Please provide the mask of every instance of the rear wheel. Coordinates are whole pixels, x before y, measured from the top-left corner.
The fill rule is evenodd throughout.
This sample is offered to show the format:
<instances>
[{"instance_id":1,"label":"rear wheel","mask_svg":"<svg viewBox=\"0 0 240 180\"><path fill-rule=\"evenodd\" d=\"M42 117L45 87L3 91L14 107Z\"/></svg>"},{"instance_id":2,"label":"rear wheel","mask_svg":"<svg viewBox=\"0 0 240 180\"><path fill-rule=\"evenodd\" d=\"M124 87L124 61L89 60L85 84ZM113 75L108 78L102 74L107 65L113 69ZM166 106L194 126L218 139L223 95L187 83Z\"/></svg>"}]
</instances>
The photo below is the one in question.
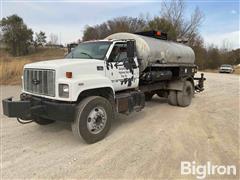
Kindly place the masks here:
<instances>
[{"instance_id":1,"label":"rear wheel","mask_svg":"<svg viewBox=\"0 0 240 180\"><path fill-rule=\"evenodd\" d=\"M103 139L106 135L110 129L111 125L111 122L114 116L114 112L110 102L106 99L102 97L98 96L91 96L82 100L77 107L77 111L78 111L75 119L73 123L72 124L72 130L75 137L79 138L83 138L88 144L94 143Z\"/></svg>"},{"instance_id":2,"label":"rear wheel","mask_svg":"<svg viewBox=\"0 0 240 180\"><path fill-rule=\"evenodd\" d=\"M177 91L173 90L170 90L168 96L168 102L170 105L177 106L178 105L177 100Z\"/></svg>"},{"instance_id":3,"label":"rear wheel","mask_svg":"<svg viewBox=\"0 0 240 180\"><path fill-rule=\"evenodd\" d=\"M184 107L189 106L191 103L192 98L194 93L193 94L194 90L193 92L193 86L191 82L190 81L186 81L183 87L183 90L182 91L178 91L177 94L177 101L179 106Z\"/></svg>"}]
</instances>

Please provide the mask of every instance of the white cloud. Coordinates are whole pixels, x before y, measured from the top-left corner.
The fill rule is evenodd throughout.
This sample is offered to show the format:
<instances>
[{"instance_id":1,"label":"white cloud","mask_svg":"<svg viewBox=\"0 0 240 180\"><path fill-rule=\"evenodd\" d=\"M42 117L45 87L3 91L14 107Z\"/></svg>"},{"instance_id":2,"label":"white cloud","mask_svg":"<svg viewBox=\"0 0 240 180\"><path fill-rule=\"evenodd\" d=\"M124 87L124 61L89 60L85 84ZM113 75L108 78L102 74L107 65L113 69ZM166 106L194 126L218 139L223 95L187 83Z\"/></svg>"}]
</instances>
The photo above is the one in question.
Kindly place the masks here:
<instances>
[{"instance_id":1,"label":"white cloud","mask_svg":"<svg viewBox=\"0 0 240 180\"><path fill-rule=\"evenodd\" d=\"M235 49L240 48L240 31L233 31L235 32L230 32L218 34L207 34L203 35L204 40L206 45L208 46L213 44L214 45L219 47L220 48L224 47L230 49Z\"/></svg>"},{"instance_id":2,"label":"white cloud","mask_svg":"<svg viewBox=\"0 0 240 180\"><path fill-rule=\"evenodd\" d=\"M235 10L231 10L231 14L237 14L237 11Z\"/></svg>"}]
</instances>

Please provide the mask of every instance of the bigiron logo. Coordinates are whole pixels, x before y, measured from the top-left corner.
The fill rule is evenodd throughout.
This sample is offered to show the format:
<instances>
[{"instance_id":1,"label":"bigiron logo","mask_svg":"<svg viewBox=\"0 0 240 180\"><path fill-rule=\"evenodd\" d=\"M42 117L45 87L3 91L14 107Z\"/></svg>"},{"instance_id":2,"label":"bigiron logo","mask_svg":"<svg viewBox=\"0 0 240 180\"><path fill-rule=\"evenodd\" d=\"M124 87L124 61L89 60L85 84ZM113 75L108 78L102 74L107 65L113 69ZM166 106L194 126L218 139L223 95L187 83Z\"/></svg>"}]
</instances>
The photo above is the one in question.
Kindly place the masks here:
<instances>
[{"instance_id":1,"label":"bigiron logo","mask_svg":"<svg viewBox=\"0 0 240 180\"><path fill-rule=\"evenodd\" d=\"M204 179L208 176L221 175L235 175L236 177L236 171L237 173L236 166L234 165L214 165L209 161L207 161L207 163L203 165L197 165L195 161L190 162L188 161L182 161L181 164L181 175L193 175L198 179Z\"/></svg>"}]
</instances>

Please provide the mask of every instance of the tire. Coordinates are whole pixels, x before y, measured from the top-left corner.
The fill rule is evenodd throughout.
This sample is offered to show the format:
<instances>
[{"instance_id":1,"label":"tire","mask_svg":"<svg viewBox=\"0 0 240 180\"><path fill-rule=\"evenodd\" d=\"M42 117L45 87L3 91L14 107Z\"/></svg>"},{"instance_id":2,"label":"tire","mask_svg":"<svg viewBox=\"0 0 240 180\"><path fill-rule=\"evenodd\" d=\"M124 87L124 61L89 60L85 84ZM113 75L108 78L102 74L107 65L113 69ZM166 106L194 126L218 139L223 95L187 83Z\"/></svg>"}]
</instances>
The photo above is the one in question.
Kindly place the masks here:
<instances>
[{"instance_id":1,"label":"tire","mask_svg":"<svg viewBox=\"0 0 240 180\"><path fill-rule=\"evenodd\" d=\"M179 105L178 104L177 99L177 91L173 90L171 90L169 91L168 100L168 104L175 106Z\"/></svg>"},{"instance_id":2,"label":"tire","mask_svg":"<svg viewBox=\"0 0 240 180\"><path fill-rule=\"evenodd\" d=\"M41 125L46 125L56 122L54 120L44 119L45 118L36 117L36 119L35 117L33 121L38 124Z\"/></svg>"},{"instance_id":3,"label":"tire","mask_svg":"<svg viewBox=\"0 0 240 180\"><path fill-rule=\"evenodd\" d=\"M190 81L186 81L183 87L183 91L178 91L177 94L177 101L179 106L182 107L186 107L190 105L191 103L191 102L193 95L193 86L191 82Z\"/></svg>"},{"instance_id":4,"label":"tire","mask_svg":"<svg viewBox=\"0 0 240 180\"><path fill-rule=\"evenodd\" d=\"M86 143L91 144L101 140L105 137L110 129L111 125L111 122L114 117L114 113L113 108L110 102L106 99L102 97L98 96L89 96L91 97L87 97L81 101L77 107L77 111L76 116L74 121L71 125L72 127L72 131L74 135L77 139L81 139L82 138ZM93 127L96 126L98 127ZM101 131L98 130L100 129Z\"/></svg>"},{"instance_id":5,"label":"tire","mask_svg":"<svg viewBox=\"0 0 240 180\"><path fill-rule=\"evenodd\" d=\"M151 92L147 92L143 93L145 94L145 101L151 101L154 94Z\"/></svg>"}]
</instances>

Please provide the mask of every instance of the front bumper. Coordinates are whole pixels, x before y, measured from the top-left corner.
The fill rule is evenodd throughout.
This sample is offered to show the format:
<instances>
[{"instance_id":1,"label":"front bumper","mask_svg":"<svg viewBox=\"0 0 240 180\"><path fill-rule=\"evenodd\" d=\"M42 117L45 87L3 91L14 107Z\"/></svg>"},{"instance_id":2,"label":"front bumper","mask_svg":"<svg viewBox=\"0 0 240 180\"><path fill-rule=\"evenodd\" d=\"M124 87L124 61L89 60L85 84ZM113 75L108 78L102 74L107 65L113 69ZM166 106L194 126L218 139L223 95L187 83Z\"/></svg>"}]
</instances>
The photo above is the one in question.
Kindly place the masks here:
<instances>
[{"instance_id":1,"label":"front bumper","mask_svg":"<svg viewBox=\"0 0 240 180\"><path fill-rule=\"evenodd\" d=\"M9 117L13 117L18 118L25 120L28 120L36 118L36 117L43 118L51 120L60 121L68 121L70 122L74 120L75 114L76 104L72 103L68 103L57 101L51 101L47 99L32 96L24 94L21 94L20 99L22 100L18 101L14 101L13 102L12 97L2 100L3 108L3 114Z\"/></svg>"},{"instance_id":2,"label":"front bumper","mask_svg":"<svg viewBox=\"0 0 240 180\"><path fill-rule=\"evenodd\" d=\"M230 69L220 69L219 72L222 73L232 73L232 70Z\"/></svg>"}]
</instances>

